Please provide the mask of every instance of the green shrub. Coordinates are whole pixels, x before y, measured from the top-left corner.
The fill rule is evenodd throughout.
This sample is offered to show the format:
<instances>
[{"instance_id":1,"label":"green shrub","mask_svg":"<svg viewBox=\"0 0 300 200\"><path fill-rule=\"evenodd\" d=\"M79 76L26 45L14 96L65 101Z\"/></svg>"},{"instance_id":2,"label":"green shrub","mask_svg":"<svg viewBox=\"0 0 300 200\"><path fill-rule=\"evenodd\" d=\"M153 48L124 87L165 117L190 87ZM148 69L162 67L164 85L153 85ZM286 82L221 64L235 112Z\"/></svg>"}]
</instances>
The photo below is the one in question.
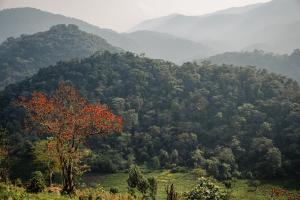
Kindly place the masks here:
<instances>
[{"instance_id":1,"label":"green shrub","mask_svg":"<svg viewBox=\"0 0 300 200\"><path fill-rule=\"evenodd\" d=\"M33 172L28 186L27 187L27 191L31 193L37 193L42 192L45 188L45 181L43 175L40 171L37 171Z\"/></svg>"},{"instance_id":2,"label":"green shrub","mask_svg":"<svg viewBox=\"0 0 300 200\"><path fill-rule=\"evenodd\" d=\"M16 187L12 185L8 185L6 184L0 183L0 199L3 200L20 200L29 199L28 196L28 195L23 188Z\"/></svg>"},{"instance_id":3,"label":"green shrub","mask_svg":"<svg viewBox=\"0 0 300 200\"><path fill-rule=\"evenodd\" d=\"M224 191L218 186L213 183L213 182L206 178L203 177L199 179L199 184L198 184L190 191L184 194L185 198L188 200L226 200L227 198L227 193Z\"/></svg>"},{"instance_id":4,"label":"green shrub","mask_svg":"<svg viewBox=\"0 0 300 200\"><path fill-rule=\"evenodd\" d=\"M157 179L154 177L150 177L149 179L148 177L149 188L150 192L149 190L149 195L152 200L155 200L156 199L158 184Z\"/></svg>"},{"instance_id":5,"label":"green shrub","mask_svg":"<svg viewBox=\"0 0 300 200\"><path fill-rule=\"evenodd\" d=\"M254 187L254 191L256 191L258 187L261 183L259 180L250 180L248 183L248 184L250 187Z\"/></svg>"},{"instance_id":6,"label":"green shrub","mask_svg":"<svg viewBox=\"0 0 300 200\"><path fill-rule=\"evenodd\" d=\"M129 176L127 180L127 182L130 195L132 191L134 195L134 190L131 189L136 189L144 195L142 196L145 196L149 187L149 185L148 181L144 175L142 173L140 169L137 165L132 165L129 170Z\"/></svg>"},{"instance_id":7,"label":"green shrub","mask_svg":"<svg viewBox=\"0 0 300 200\"><path fill-rule=\"evenodd\" d=\"M223 182L227 189L228 188L232 188L233 184L231 180L227 180Z\"/></svg>"}]
</instances>

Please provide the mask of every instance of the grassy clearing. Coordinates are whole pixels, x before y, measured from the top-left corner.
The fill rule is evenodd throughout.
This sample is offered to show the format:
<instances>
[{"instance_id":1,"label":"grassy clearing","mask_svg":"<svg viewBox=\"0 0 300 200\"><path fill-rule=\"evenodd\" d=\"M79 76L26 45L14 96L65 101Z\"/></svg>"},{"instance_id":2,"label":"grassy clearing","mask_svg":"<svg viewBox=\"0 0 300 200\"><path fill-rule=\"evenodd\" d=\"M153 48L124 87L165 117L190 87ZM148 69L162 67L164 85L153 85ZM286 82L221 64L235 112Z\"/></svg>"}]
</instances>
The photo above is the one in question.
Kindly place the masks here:
<instances>
[{"instance_id":1,"label":"grassy clearing","mask_svg":"<svg viewBox=\"0 0 300 200\"><path fill-rule=\"evenodd\" d=\"M234 185L231 191L233 200L238 200L242 199L251 200L262 200L271 199L271 192L272 188L283 189L288 191L291 197L296 197L300 196L300 181L271 181L273 182L267 181L263 181L261 185L260 185L255 192L253 188L252 188L248 186L247 182L249 182L246 180L238 180ZM284 200L289 199L285 196L283 197L276 198L276 200Z\"/></svg>"},{"instance_id":2,"label":"grassy clearing","mask_svg":"<svg viewBox=\"0 0 300 200\"><path fill-rule=\"evenodd\" d=\"M197 179L192 174L186 173L171 173L168 171L156 171L149 173L145 173L146 177L150 177L153 176L157 178L158 182L158 194L157 196L159 200L161 199L165 199L165 188L168 183L173 183L176 185L176 189L180 192L184 192L189 190L193 188L197 182ZM117 174L113 174L101 176L94 176L88 177L89 182L99 183L104 189L108 191L112 187L118 187L120 192L122 193L126 193L127 191L127 183L126 181L128 177L128 173L115 173Z\"/></svg>"},{"instance_id":3,"label":"grassy clearing","mask_svg":"<svg viewBox=\"0 0 300 200\"><path fill-rule=\"evenodd\" d=\"M261 185L256 190L248 185L248 180L238 180L232 184L232 189L228 190L231 194L231 200L266 200L271 199L271 192L272 188L280 188L288 191L291 197L296 197L300 196L300 181L295 180L293 181L262 181ZM165 186L169 183L174 183L179 193L191 190L197 183L197 177L192 173L171 173L168 171L153 171L155 172L146 173L144 174L148 177L152 176L157 177L159 186L157 200L161 200L165 199ZM91 185L99 184L107 191L112 187L116 187L119 188L120 195L113 195L108 192L105 192L100 193L104 199L113 200L126 200L131 199L124 195L127 191L127 185L126 181L128 177L128 173L115 173L117 174L101 175L92 175L85 177L85 182ZM34 200L66 200L70 198L54 193L47 193L47 192L36 194L30 194L26 193L24 188L12 187L0 185L0 199L2 200L10 199L6 197L19 197L11 199ZM81 193L90 195L93 190L88 188L78 191ZM272 200L288 200L287 196L279 198L273 199ZM219 185L224 187L223 183L218 183ZM74 199L78 200L78 197Z\"/></svg>"},{"instance_id":4,"label":"grassy clearing","mask_svg":"<svg viewBox=\"0 0 300 200\"><path fill-rule=\"evenodd\" d=\"M271 198L271 192L272 188L279 188L287 190L290 192L292 196L300 196L300 181L274 181L262 182L255 192L255 188L247 186L248 180L237 180L233 185L232 189L228 190L231 194L231 200L266 200ZM197 178L191 173L171 173L168 171L156 171L154 172L144 174L148 177L152 176L157 177L159 186L157 198L159 200L165 199L165 186L169 183L174 183L178 192L182 193L189 190L195 186L197 182ZM92 176L86 177L86 181L90 183L98 183L105 188L108 192L111 187L119 187L119 192L123 193L127 193L127 183L126 181L128 177L128 173L115 173L117 174L102 175ZM283 198L276 198L279 200L286 200L287 197ZM220 182L219 184L224 187Z\"/></svg>"}]
</instances>

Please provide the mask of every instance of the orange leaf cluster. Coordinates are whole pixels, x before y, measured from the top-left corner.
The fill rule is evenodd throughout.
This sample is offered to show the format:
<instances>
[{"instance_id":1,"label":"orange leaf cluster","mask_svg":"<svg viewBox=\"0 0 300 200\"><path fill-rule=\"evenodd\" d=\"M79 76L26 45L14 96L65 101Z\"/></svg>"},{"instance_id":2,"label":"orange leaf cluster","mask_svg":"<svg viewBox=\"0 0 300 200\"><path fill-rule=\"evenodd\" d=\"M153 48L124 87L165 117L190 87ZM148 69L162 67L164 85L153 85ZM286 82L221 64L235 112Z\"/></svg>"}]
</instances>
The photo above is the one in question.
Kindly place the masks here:
<instances>
[{"instance_id":1,"label":"orange leaf cluster","mask_svg":"<svg viewBox=\"0 0 300 200\"><path fill-rule=\"evenodd\" d=\"M23 99L18 103L26 109L31 126L38 124L44 131L53 135L63 141L70 140L75 140L75 142L79 142L87 136L96 134L101 135L105 135L111 132L120 132L122 128L122 118L113 114L109 111L108 107L99 103L95 104L89 104L85 99L81 97L78 91L71 86L64 83L61 83L56 91L49 97L44 94L39 92L33 93L32 98L30 99Z\"/></svg>"}]
</instances>

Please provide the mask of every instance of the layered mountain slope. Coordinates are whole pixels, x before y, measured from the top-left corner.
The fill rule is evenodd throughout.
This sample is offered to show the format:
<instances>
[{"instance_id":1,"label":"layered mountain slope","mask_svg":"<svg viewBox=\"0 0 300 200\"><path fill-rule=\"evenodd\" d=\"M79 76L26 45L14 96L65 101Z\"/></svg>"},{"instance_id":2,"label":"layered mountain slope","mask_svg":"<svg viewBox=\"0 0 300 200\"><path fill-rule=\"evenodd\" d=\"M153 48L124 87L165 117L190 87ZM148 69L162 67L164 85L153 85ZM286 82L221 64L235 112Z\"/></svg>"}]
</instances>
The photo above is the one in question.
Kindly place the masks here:
<instances>
[{"instance_id":1,"label":"layered mountain slope","mask_svg":"<svg viewBox=\"0 0 300 200\"><path fill-rule=\"evenodd\" d=\"M144 22L132 29L135 30L147 30L166 33L196 41L209 44L213 47L228 51L233 50L239 50L257 44L264 44L259 46L264 50L280 53L289 53L296 48L298 48L300 43L299 35L300 7L300 1L296 0L274 0L269 2L252 6L231 9L214 13L209 15L197 16L174 15L162 18L155 19Z\"/></svg>"},{"instance_id":2,"label":"layered mountain slope","mask_svg":"<svg viewBox=\"0 0 300 200\"><path fill-rule=\"evenodd\" d=\"M194 57L201 56L212 55L211 49L203 45L198 42L194 42L190 40L169 35L170 34L163 34L152 32L141 32L139 31L131 34L119 33L112 30L100 28L77 19L66 17L62 15L58 15L31 8L17 8L0 11L0 42L7 38L12 36L14 37L19 36L22 34L30 34L47 30L52 26L58 24L75 24L82 30L99 36L105 39L114 46L119 47L125 50L137 53L144 53L149 57L165 59L180 63Z\"/></svg>"},{"instance_id":3,"label":"layered mountain slope","mask_svg":"<svg viewBox=\"0 0 300 200\"><path fill-rule=\"evenodd\" d=\"M109 51L113 53L122 51L118 48L114 47L106 42L107 41L97 36L79 30L77 26L73 25L58 25L45 32L41 32L31 35L23 35L17 38L8 38L5 42L0 45L0 89L3 89L6 85L20 81L34 74L41 68L43 68L62 60L68 60L74 58L82 58L93 54L98 51Z\"/></svg>"},{"instance_id":4,"label":"layered mountain slope","mask_svg":"<svg viewBox=\"0 0 300 200\"><path fill-rule=\"evenodd\" d=\"M194 42L186 39L180 38L167 34L149 31L138 31L126 34L127 37L134 41L135 41L136 47L129 50L140 53L145 53L147 57L164 59L172 61L177 63L181 63L190 60L195 57L204 57L208 55L212 55L215 50L208 48L210 47L205 46L200 43Z\"/></svg>"},{"instance_id":5,"label":"layered mountain slope","mask_svg":"<svg viewBox=\"0 0 300 200\"><path fill-rule=\"evenodd\" d=\"M262 69L266 69L272 72L279 73L285 75L298 81L300 81L300 50L295 50L292 54L288 55L278 55L270 53L265 53L262 51L256 51L250 52L228 52L210 57L206 59L210 61L215 64L221 65L222 64L231 64L237 66L255 66Z\"/></svg>"},{"instance_id":6,"label":"layered mountain slope","mask_svg":"<svg viewBox=\"0 0 300 200\"><path fill-rule=\"evenodd\" d=\"M116 32L109 29L102 29L98 27L85 22L81 20L47 12L38 9L32 8L14 8L0 11L0 42L4 40L9 37L17 37L23 34L31 34L42 31L46 31L51 27L58 24L72 24L77 25L80 29L89 33L92 33L104 38L111 44L120 47L125 46L129 46L133 43L131 41Z\"/></svg>"}]
</instances>

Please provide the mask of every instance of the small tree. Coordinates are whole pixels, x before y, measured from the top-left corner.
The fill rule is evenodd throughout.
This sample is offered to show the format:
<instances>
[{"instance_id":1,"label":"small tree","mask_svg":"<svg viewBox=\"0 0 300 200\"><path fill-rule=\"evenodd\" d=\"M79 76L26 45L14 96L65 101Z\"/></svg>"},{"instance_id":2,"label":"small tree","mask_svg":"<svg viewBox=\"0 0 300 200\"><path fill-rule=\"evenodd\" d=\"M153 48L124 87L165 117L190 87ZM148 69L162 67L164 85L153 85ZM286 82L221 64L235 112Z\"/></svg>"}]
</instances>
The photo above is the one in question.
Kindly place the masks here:
<instances>
[{"instance_id":1,"label":"small tree","mask_svg":"<svg viewBox=\"0 0 300 200\"><path fill-rule=\"evenodd\" d=\"M184 194L184 195L187 200L225 200L227 197L227 193L222 190L221 188L216 185L211 181L208 179L203 177L199 179L199 184L198 184L190 191Z\"/></svg>"},{"instance_id":2,"label":"small tree","mask_svg":"<svg viewBox=\"0 0 300 200\"><path fill-rule=\"evenodd\" d=\"M158 156L154 156L151 160L151 167L154 169L159 169L160 167L160 161Z\"/></svg>"},{"instance_id":3,"label":"small tree","mask_svg":"<svg viewBox=\"0 0 300 200\"><path fill-rule=\"evenodd\" d=\"M152 177L148 178L149 187L149 191L150 195L149 195L152 200L156 200L157 191L158 185L157 181L155 177Z\"/></svg>"},{"instance_id":4,"label":"small tree","mask_svg":"<svg viewBox=\"0 0 300 200\"><path fill-rule=\"evenodd\" d=\"M59 172L59 156L55 148L55 142L53 138L48 138L47 140L43 140L36 142L33 149L33 153L35 158L35 162L39 164L45 165L47 167L48 177L48 183L50 187L52 184L53 173L55 172Z\"/></svg>"},{"instance_id":5,"label":"small tree","mask_svg":"<svg viewBox=\"0 0 300 200\"><path fill-rule=\"evenodd\" d=\"M42 192L45 188L45 181L43 175L40 171L36 171L34 172L33 172L31 177L30 182L27 188L27 191L33 193L37 193Z\"/></svg>"},{"instance_id":6,"label":"small tree","mask_svg":"<svg viewBox=\"0 0 300 200\"><path fill-rule=\"evenodd\" d=\"M147 195L147 192L149 188L149 183L145 176L142 173L140 169L137 165L132 165L129 170L129 176L127 180L129 193L133 195L135 194L134 189L136 189L140 192L141 192L143 196L142 198L145 199Z\"/></svg>"},{"instance_id":7,"label":"small tree","mask_svg":"<svg viewBox=\"0 0 300 200\"><path fill-rule=\"evenodd\" d=\"M19 103L27 112L27 125L35 130L52 135L54 140L54 146L58 154L60 169L63 181L63 193L71 194L75 192L75 178L81 174L83 170L81 160L81 156L80 147L84 144L84 140L89 136L94 135L106 135L114 131L121 132L122 124L122 118L111 113L106 106L99 103L91 104L81 96L75 88L62 82L59 85L58 89L49 96L39 92L34 93L31 99L22 98Z\"/></svg>"}]
</instances>

